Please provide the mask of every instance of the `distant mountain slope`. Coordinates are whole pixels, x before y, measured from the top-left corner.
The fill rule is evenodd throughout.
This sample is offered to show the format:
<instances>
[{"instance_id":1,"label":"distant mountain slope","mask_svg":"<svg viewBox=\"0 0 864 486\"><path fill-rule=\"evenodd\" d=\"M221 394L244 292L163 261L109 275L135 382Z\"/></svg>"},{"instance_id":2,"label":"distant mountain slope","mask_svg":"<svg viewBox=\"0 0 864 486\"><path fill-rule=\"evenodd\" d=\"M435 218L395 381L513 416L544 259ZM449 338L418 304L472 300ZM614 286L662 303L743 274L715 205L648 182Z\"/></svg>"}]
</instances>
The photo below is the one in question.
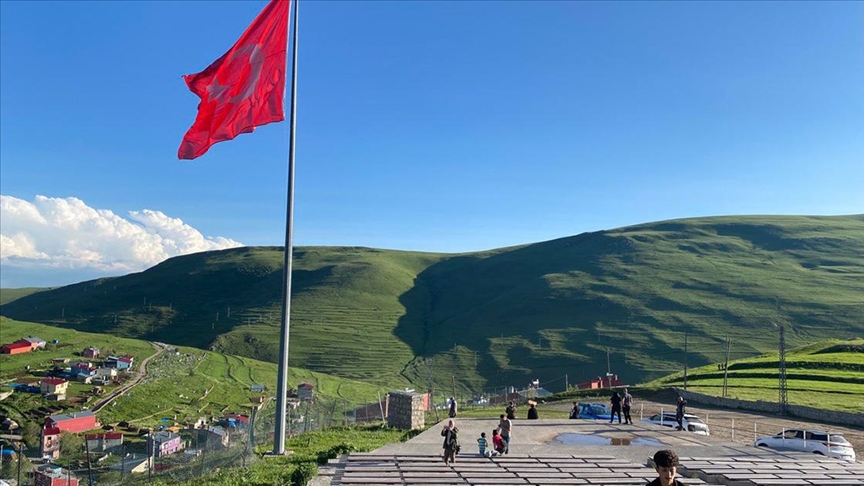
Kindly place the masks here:
<instances>
[{"instance_id":1,"label":"distant mountain slope","mask_svg":"<svg viewBox=\"0 0 864 486\"><path fill-rule=\"evenodd\" d=\"M776 349L775 322L787 322L789 344L864 335L864 216L835 217L722 217L665 221L479 253L451 255L354 248L296 248L290 361L306 368L385 384L401 375L424 388L431 375L438 388L454 379L473 388L523 384L527 378L539 378L552 389L563 389L565 373L571 383L611 371L632 382L657 377L679 369L684 360L685 334L690 367L720 360L726 333L735 341L736 358ZM0 313L18 319L190 345L274 361L277 352L282 253L279 248L242 248L174 258L139 274L82 283L23 297L0 307Z\"/></svg>"}]
</instances>

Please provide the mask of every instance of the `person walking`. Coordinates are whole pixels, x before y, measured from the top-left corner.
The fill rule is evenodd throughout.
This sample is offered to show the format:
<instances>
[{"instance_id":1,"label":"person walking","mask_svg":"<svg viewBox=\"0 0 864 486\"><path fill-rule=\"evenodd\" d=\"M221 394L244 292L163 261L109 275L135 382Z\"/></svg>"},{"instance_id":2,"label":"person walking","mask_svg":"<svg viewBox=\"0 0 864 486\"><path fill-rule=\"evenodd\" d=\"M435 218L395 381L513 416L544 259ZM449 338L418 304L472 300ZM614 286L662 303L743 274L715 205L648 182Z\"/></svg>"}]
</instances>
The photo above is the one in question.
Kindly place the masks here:
<instances>
[{"instance_id":1,"label":"person walking","mask_svg":"<svg viewBox=\"0 0 864 486\"><path fill-rule=\"evenodd\" d=\"M444 460L445 464L455 462L455 456L458 443L458 429L455 425L453 420L449 420L449 424L442 429L441 434L444 438L443 444L444 454Z\"/></svg>"},{"instance_id":2,"label":"person walking","mask_svg":"<svg viewBox=\"0 0 864 486\"><path fill-rule=\"evenodd\" d=\"M510 419L505 416L507 415L501 414L498 429L504 443L504 450L503 454L509 454L509 446L511 439L512 427L512 423Z\"/></svg>"},{"instance_id":3,"label":"person walking","mask_svg":"<svg viewBox=\"0 0 864 486\"><path fill-rule=\"evenodd\" d=\"M679 396L678 401L676 408L676 420L678 425L676 430L683 430L683 420L685 413L685 409L687 402L683 397Z\"/></svg>"},{"instance_id":4,"label":"person walking","mask_svg":"<svg viewBox=\"0 0 864 486\"><path fill-rule=\"evenodd\" d=\"M451 418L455 418L457 414L457 403L454 397L450 397L449 412L449 417Z\"/></svg>"},{"instance_id":5,"label":"person walking","mask_svg":"<svg viewBox=\"0 0 864 486\"><path fill-rule=\"evenodd\" d=\"M631 414L630 414L632 403L632 396L625 387L622 402L622 408L623 410L625 423L633 425Z\"/></svg>"},{"instance_id":6,"label":"person walking","mask_svg":"<svg viewBox=\"0 0 864 486\"><path fill-rule=\"evenodd\" d=\"M610 423L613 423L616 412L618 417L618 423L621 424L621 398L617 391L615 391L610 399L611 403L611 408Z\"/></svg>"}]
</instances>

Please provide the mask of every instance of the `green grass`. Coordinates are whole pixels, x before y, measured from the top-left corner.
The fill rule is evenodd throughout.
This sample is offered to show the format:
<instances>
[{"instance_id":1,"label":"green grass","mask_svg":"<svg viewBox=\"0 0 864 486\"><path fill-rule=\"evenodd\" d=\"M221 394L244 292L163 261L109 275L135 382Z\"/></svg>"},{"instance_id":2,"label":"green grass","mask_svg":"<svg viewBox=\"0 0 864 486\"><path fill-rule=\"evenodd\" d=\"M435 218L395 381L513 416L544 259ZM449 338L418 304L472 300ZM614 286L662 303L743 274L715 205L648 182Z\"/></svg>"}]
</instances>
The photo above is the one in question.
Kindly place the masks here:
<instances>
[{"instance_id":1,"label":"green grass","mask_svg":"<svg viewBox=\"0 0 864 486\"><path fill-rule=\"evenodd\" d=\"M2 305L28 295L50 289L38 288L0 288L0 305Z\"/></svg>"},{"instance_id":2,"label":"green grass","mask_svg":"<svg viewBox=\"0 0 864 486\"><path fill-rule=\"evenodd\" d=\"M251 396L259 395L249 390L251 384L264 384L267 388L265 394L270 397L275 396L277 371L275 364L244 357L236 357L189 347L178 347L180 354L166 353L148 363L148 377L128 394L117 399L114 405L105 408L96 415L104 424L130 420L140 426L155 426L163 416L175 417L181 423L206 415L219 415L225 411L248 411ZM76 359L73 353L91 345L107 350L132 354L139 364L144 357L154 354L155 350L148 342L102 334L95 334L0 318L4 336L36 335L47 340L59 339L60 346L49 345L49 349L20 355L0 355L0 383L37 381L40 377L39 370L49 368L52 358L66 357ZM336 410L341 411L376 400L379 393L386 393L390 389L292 366L289 370L289 386L294 387L304 380L316 385L316 395L323 403L333 403ZM47 405L80 410L84 405L67 402L48 402L37 394L16 393L0 403L0 412L21 421L32 411ZM95 387L78 383L70 383L69 399L89 393ZM114 387L104 387L109 393Z\"/></svg>"},{"instance_id":3,"label":"green grass","mask_svg":"<svg viewBox=\"0 0 864 486\"><path fill-rule=\"evenodd\" d=\"M777 349L776 322L786 323L789 345L803 345L831 337L846 339L864 335L864 216L835 217L773 216L699 218L652 223L484 252L452 255L357 248L306 247L295 250L290 359L300 367L386 387L410 385L420 388L451 389L454 376L460 393L510 385L520 386L535 378L562 389L565 373L573 384L606 373L608 346L612 371L631 384L655 379L683 368L685 330L688 337L688 360L691 367L722 361L724 337L733 339L733 359L756 356ZM278 248L242 248L173 258L147 271L117 278L95 280L18 298L0 307L2 315L74 329L151 339L270 361L277 360L282 254Z\"/></svg>"},{"instance_id":4,"label":"green grass","mask_svg":"<svg viewBox=\"0 0 864 486\"><path fill-rule=\"evenodd\" d=\"M334 428L323 431L312 432L290 439L287 444L287 449L293 453L286 457L261 459L248 468L233 468L183 483L188 486L223 486L246 485L253 486L286 485L290 484L291 475L298 466L305 465L314 466L320 454L325 453L334 448L343 448L351 451L368 452L389 443L404 441L413 436L414 433L378 426L366 426L347 428ZM261 449L260 453L268 451Z\"/></svg>"},{"instance_id":5,"label":"green grass","mask_svg":"<svg viewBox=\"0 0 864 486\"><path fill-rule=\"evenodd\" d=\"M791 404L855 413L864 413L864 339L848 340L831 340L787 351L787 400ZM745 359L730 361L727 388L727 397L748 400L779 401L779 390L778 355L774 354ZM722 397L722 372L718 372L716 365L688 370L688 390ZM683 386L683 373L677 373L646 384L649 387ZM838 348L846 351L837 352Z\"/></svg>"}]
</instances>

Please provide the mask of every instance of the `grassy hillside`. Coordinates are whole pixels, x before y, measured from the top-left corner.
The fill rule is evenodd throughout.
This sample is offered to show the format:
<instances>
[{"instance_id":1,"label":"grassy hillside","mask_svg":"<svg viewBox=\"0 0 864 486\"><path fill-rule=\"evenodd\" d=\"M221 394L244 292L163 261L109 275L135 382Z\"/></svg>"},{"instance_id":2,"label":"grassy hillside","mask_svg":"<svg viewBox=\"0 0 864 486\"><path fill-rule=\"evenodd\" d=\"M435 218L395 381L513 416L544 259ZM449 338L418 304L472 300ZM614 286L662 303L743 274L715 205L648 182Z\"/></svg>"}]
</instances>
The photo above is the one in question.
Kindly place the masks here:
<instances>
[{"instance_id":1,"label":"grassy hillside","mask_svg":"<svg viewBox=\"0 0 864 486\"><path fill-rule=\"evenodd\" d=\"M814 344L786 351L787 370L787 397L788 403L864 414L864 339L848 340L833 340ZM727 383L727 397L750 400L777 401L779 377L778 368L779 358L777 352L752 358L730 361ZM723 372L714 365L688 370L688 390L722 397ZM647 384L648 387L683 387L683 373L677 373Z\"/></svg>"},{"instance_id":2,"label":"grassy hillside","mask_svg":"<svg viewBox=\"0 0 864 486\"><path fill-rule=\"evenodd\" d=\"M47 289L39 288L7 288L3 289L0 289L0 305L2 305L28 295L45 290Z\"/></svg>"},{"instance_id":3,"label":"grassy hillside","mask_svg":"<svg viewBox=\"0 0 864 486\"><path fill-rule=\"evenodd\" d=\"M864 216L840 217L718 217L659 222L480 253L449 255L355 248L301 248L296 250L290 360L308 369L381 384L407 380L424 389L431 376L436 389L451 390L454 378L464 390L523 384L536 377L553 392L563 389L566 374L571 384L605 373L608 367L630 383L656 378L683 368L685 342L690 367L721 361L726 334L734 341L733 358L758 355L776 349L776 322L785 322L790 346L831 338L864 336ZM152 339L274 361L277 354L282 252L277 248L243 248L174 258L139 274L82 283L19 298L0 307L2 315L76 329Z\"/></svg>"},{"instance_id":4,"label":"grassy hillside","mask_svg":"<svg viewBox=\"0 0 864 486\"><path fill-rule=\"evenodd\" d=\"M176 353L165 353L148 363L148 377L130 392L116 400L117 405L106 407L97 414L101 421L111 424L123 420L142 425L154 425L165 415L177 415L179 421L192 420L203 415L219 415L225 410L244 410L250 405L249 398L257 395L248 388L254 384L263 384L266 388L265 395L274 396L276 388L276 365L244 357L231 356L189 347L179 347ZM80 359L74 354L88 346L97 346L103 351L133 354L137 363L155 353L155 348L145 341L64 329L0 317L4 338L34 335L50 341L56 339L59 343L47 349L19 355L0 355L0 385L16 382L23 383L38 380L43 369L48 369L52 358ZM338 411L373 401L388 389L292 366L289 372L289 386L296 387L302 380L315 384L318 399L335 403ZM80 409L84 405L67 402L48 402L38 394L16 393L0 403L0 413L21 420L31 411L47 406ZM88 395L94 386L74 383L70 389L70 402L74 395ZM1 385L0 392L10 390ZM109 392L114 388L109 386L105 390Z\"/></svg>"}]
</instances>

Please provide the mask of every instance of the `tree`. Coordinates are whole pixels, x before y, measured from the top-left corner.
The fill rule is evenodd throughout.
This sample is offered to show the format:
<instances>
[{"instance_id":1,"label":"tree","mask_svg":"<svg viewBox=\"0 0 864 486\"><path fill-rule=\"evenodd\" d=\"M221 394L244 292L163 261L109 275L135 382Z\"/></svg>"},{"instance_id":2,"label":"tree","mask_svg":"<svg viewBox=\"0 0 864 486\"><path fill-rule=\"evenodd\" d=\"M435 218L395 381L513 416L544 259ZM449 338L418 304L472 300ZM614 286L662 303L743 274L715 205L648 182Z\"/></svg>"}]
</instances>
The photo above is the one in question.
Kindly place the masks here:
<instances>
[{"instance_id":1,"label":"tree","mask_svg":"<svg viewBox=\"0 0 864 486\"><path fill-rule=\"evenodd\" d=\"M83 437L78 435L63 431L60 438L60 450L62 455L66 457L75 456L81 453L84 446Z\"/></svg>"},{"instance_id":2,"label":"tree","mask_svg":"<svg viewBox=\"0 0 864 486\"><path fill-rule=\"evenodd\" d=\"M24 420L20 425L20 432L27 447L27 448L32 449L39 450L41 443L41 430L39 426L36 422L29 420Z\"/></svg>"}]
</instances>

